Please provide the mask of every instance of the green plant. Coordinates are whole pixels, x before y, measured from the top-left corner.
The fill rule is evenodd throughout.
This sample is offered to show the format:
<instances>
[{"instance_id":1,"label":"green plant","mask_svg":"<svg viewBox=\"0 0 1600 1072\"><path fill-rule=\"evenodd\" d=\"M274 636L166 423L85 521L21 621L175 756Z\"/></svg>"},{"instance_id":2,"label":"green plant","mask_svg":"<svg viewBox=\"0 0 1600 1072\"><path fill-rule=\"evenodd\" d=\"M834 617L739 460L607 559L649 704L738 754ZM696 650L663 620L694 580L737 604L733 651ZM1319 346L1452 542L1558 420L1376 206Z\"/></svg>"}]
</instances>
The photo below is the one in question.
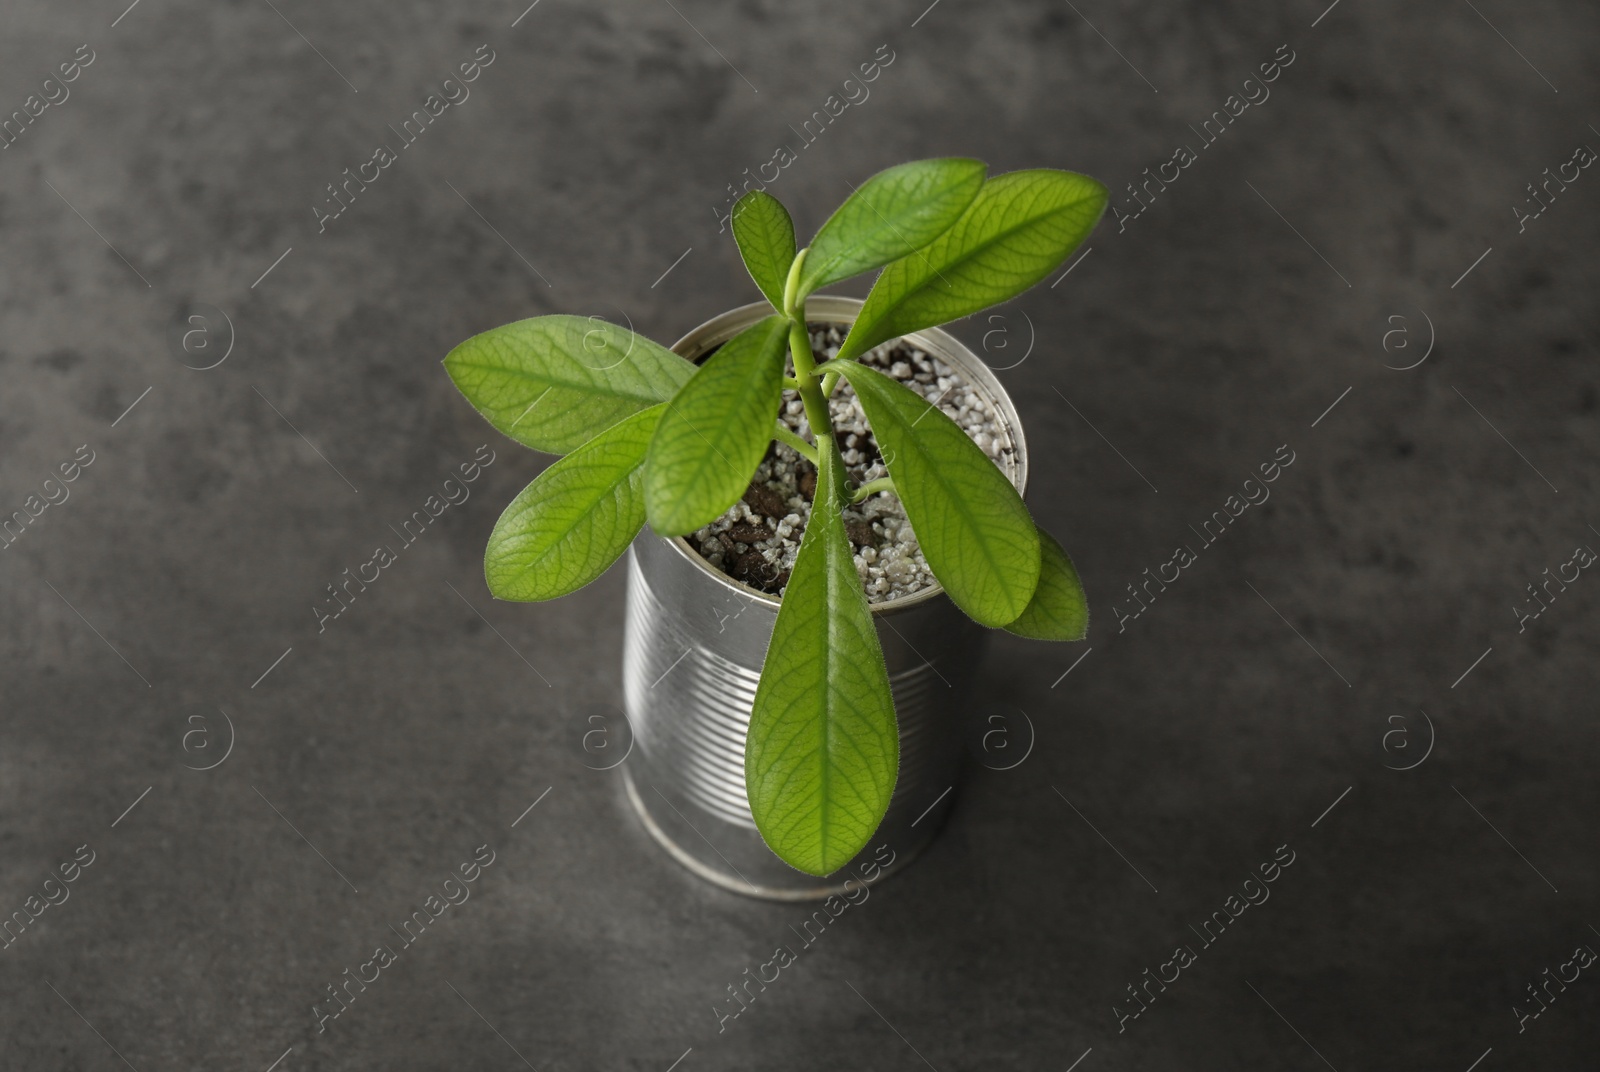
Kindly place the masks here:
<instances>
[{"instance_id":1,"label":"green plant","mask_svg":"<svg viewBox=\"0 0 1600 1072\"><path fill-rule=\"evenodd\" d=\"M1095 180L1063 170L1025 170L990 177L983 162L951 157L892 166L864 181L798 252L791 218L778 200L758 190L741 197L732 214L733 233L747 270L775 312L724 344L698 368L648 339L603 321L543 315L476 335L451 351L444 363L457 388L499 431L535 449L566 454L517 495L492 530L484 560L487 584L496 597L524 601L552 599L590 583L621 555L646 522L664 537L689 534L719 517L741 497L774 437L799 450L819 468L814 503L766 655L746 742L746 781L752 814L766 843L793 867L818 876L833 872L865 846L887 809L898 771L898 738L888 676L840 512L853 496L830 424L827 398L842 378L856 391L890 471L887 486L899 496L930 568L955 604L977 622L1031 638L1074 641L1086 635L1088 606L1075 569L1059 543L1037 530L1015 487L954 421L913 391L857 360L865 351L902 335L971 315L1027 290L1057 267L1089 234L1107 204L1107 190ZM805 321L808 294L881 266L881 271L835 359L816 363ZM775 422L785 389L798 392L815 442L808 443Z\"/></svg>"}]
</instances>

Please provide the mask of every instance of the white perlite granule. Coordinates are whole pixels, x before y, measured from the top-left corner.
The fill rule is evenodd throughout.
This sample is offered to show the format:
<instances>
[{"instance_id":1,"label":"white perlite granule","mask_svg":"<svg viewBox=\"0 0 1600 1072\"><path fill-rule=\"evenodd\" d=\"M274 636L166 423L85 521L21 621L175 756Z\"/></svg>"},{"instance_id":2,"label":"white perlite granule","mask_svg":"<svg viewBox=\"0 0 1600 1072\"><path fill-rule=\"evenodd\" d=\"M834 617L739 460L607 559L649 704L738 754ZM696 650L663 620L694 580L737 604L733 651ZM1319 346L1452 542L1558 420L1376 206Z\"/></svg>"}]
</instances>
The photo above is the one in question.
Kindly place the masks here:
<instances>
[{"instance_id":1,"label":"white perlite granule","mask_svg":"<svg viewBox=\"0 0 1600 1072\"><path fill-rule=\"evenodd\" d=\"M816 469L789 446L777 442L757 469L748 493L720 518L688 537L689 542L713 565L734 578L764 591L780 594L797 557L801 537L810 514ZM894 492L879 492L860 504L845 506L843 513L859 574L870 602L877 603L909 595L937 584ZM859 359L899 381L945 411L1007 475L1014 471L1014 448L1008 431L988 401L941 361L898 339L869 351ZM888 475L854 390L843 380L829 400L830 415L852 487ZM844 337L840 327L810 324L811 345L819 360L835 356ZM799 435L813 442L798 393L787 389L779 419Z\"/></svg>"}]
</instances>

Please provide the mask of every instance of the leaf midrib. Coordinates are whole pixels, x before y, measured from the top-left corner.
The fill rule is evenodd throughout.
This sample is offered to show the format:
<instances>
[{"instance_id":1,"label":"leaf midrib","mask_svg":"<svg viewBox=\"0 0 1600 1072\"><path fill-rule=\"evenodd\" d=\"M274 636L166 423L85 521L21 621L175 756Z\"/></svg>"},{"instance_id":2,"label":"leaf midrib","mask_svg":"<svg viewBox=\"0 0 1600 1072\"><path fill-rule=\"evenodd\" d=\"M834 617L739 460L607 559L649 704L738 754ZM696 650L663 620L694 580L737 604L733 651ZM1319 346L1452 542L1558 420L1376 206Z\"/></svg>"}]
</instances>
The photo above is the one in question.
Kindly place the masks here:
<instances>
[{"instance_id":1,"label":"leaf midrib","mask_svg":"<svg viewBox=\"0 0 1600 1072\"><path fill-rule=\"evenodd\" d=\"M990 572L995 578L1003 578L1004 572L995 558L981 526L977 524L975 513L970 510L964 496L956 492L952 484L946 480L941 467L935 464L910 429L903 416L890 401L884 400L892 418L902 429L908 446L912 445L933 481L937 482L947 499L969 528L979 549L990 568ZM881 385L874 384L873 390L882 390ZM1002 579L1001 586L1003 590L1009 590ZM929 410L936 408L929 402Z\"/></svg>"},{"instance_id":2,"label":"leaf midrib","mask_svg":"<svg viewBox=\"0 0 1600 1072\"><path fill-rule=\"evenodd\" d=\"M978 245L973 247L958 259L944 263L943 268L953 271L1002 240L1010 237L1018 231L1058 213L1064 212L1082 203L1085 198L1081 197L1071 202L1027 217L1016 225L997 233ZM884 323L907 302L927 286L929 280L941 274L942 269L935 269L929 274L925 274L913 285L892 302L885 304L881 314L877 316L871 326L875 328ZM851 360L870 345L856 350L849 349L847 337L845 346L841 347L839 357ZM927 249L922 249L923 261L931 265L926 256ZM947 237L948 231L933 241Z\"/></svg>"},{"instance_id":3,"label":"leaf midrib","mask_svg":"<svg viewBox=\"0 0 1600 1072\"><path fill-rule=\"evenodd\" d=\"M594 395L641 401L657 402L666 401L658 394L635 394L628 391L615 389L604 383L597 384L595 380L580 380L560 377L554 370L542 377L526 369L507 365L486 363L480 360L458 359L453 362L456 368L491 372L546 385L552 389L562 387ZM647 379L643 381L647 388L653 386ZM513 408L517 403L513 403L505 408Z\"/></svg>"},{"instance_id":4,"label":"leaf midrib","mask_svg":"<svg viewBox=\"0 0 1600 1072\"><path fill-rule=\"evenodd\" d=\"M757 213L757 221L748 226L759 234L760 242L752 248L760 256L767 282L755 278L758 288L775 308L780 307L782 302L783 274L786 269L782 254L774 255L776 250L788 249L790 262L794 255L795 238L792 219L780 203L773 199L777 212L782 213L782 221L772 210L764 209ZM737 206L732 220L735 230L734 237L748 268L750 267L743 243L738 242L739 219L755 210L750 207L739 213ZM785 221L788 225L786 230L782 225Z\"/></svg>"},{"instance_id":5,"label":"leaf midrib","mask_svg":"<svg viewBox=\"0 0 1600 1072\"><path fill-rule=\"evenodd\" d=\"M624 471L618 478L605 484L602 490L588 499L580 513L579 524L568 525L554 541L528 566L515 572L515 578L520 579L544 563L560 548L572 538L583 520L587 520L589 515L603 500L612 495L620 485L627 482L642 467L645 455L641 453L638 460Z\"/></svg>"},{"instance_id":6,"label":"leaf midrib","mask_svg":"<svg viewBox=\"0 0 1600 1072\"><path fill-rule=\"evenodd\" d=\"M877 241L887 231L893 231L899 238L899 229L869 202L862 203L872 211L877 223L867 230L866 236L852 245L842 245L831 259L821 262L818 271L810 271L813 264L808 254L807 266L807 289L829 284L820 282L852 253L862 249Z\"/></svg>"},{"instance_id":7,"label":"leaf midrib","mask_svg":"<svg viewBox=\"0 0 1600 1072\"><path fill-rule=\"evenodd\" d=\"M680 411L674 415L670 410L663 414L663 421L675 415L681 427L701 437L711 449L709 453L697 452L699 460L694 466L693 479L683 481L679 486L684 491L704 482L703 476L713 458L731 467L734 463L723 455L713 440L707 437L705 432ZM720 436L734 424L738 416L751 410L750 406L727 405L717 407L720 418L714 430ZM739 378L739 389L735 393L748 397L759 384L759 380L768 373L763 362L758 361L752 366L755 376ZM750 344L757 352L756 357L764 357L768 338L763 337L760 342ZM679 513L684 499L681 493L673 502ZM769 330L769 334L776 334L778 330L776 325ZM781 386L781 370L778 378Z\"/></svg>"},{"instance_id":8,"label":"leaf midrib","mask_svg":"<svg viewBox=\"0 0 1600 1072\"><path fill-rule=\"evenodd\" d=\"M832 725L838 698L832 685L835 662L832 611L836 594L836 585L832 525L837 502L837 494L830 494L828 499L829 521L824 534L823 561L825 576L822 630L824 641L824 715L822 722L819 827L819 866L826 866L828 857L829 831L832 806L831 786L832 762L831 751Z\"/></svg>"}]
</instances>

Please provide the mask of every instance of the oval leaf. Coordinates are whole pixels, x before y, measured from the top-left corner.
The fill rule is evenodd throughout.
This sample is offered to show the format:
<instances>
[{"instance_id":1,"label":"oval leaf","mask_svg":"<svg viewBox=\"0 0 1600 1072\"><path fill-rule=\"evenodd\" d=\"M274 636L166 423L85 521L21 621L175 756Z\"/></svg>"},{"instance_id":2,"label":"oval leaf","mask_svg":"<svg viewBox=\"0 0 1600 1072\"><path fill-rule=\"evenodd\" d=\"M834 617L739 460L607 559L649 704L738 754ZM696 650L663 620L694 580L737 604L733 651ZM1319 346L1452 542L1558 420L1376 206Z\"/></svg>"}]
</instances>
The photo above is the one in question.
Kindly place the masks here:
<instances>
[{"instance_id":1,"label":"oval leaf","mask_svg":"<svg viewBox=\"0 0 1600 1072\"><path fill-rule=\"evenodd\" d=\"M1071 172L1042 169L1012 172L989 179L958 221L926 247L887 266L873 287L838 355L846 361L887 340L924 328L959 319L1020 294L1050 273L1087 237L1103 213L1108 197L1106 188L1094 179Z\"/></svg>"},{"instance_id":2,"label":"oval leaf","mask_svg":"<svg viewBox=\"0 0 1600 1072\"><path fill-rule=\"evenodd\" d=\"M546 469L509 504L491 532L485 556L485 577L490 590L497 598L520 601L548 600L570 593L595 580L621 555L641 529L645 519L642 468L652 436L666 405L658 404L616 424Z\"/></svg>"},{"instance_id":3,"label":"oval leaf","mask_svg":"<svg viewBox=\"0 0 1600 1072\"><path fill-rule=\"evenodd\" d=\"M860 400L914 532L930 568L955 603L978 623L995 628L1012 622L1027 608L1041 574L1039 535L1018 492L1002 472L949 416L903 385L868 366L847 361L840 366Z\"/></svg>"},{"instance_id":4,"label":"oval leaf","mask_svg":"<svg viewBox=\"0 0 1600 1072\"><path fill-rule=\"evenodd\" d=\"M757 190L748 193L737 202L732 213L732 230L743 261L755 283L776 310L782 311L784 289L790 267L796 254L796 238L791 218L780 202L765 192Z\"/></svg>"},{"instance_id":5,"label":"oval leaf","mask_svg":"<svg viewBox=\"0 0 1600 1072\"><path fill-rule=\"evenodd\" d=\"M898 771L899 740L886 666L840 514L842 461L831 439L823 444L816 503L783 598L757 689L745 749L746 786L752 813L761 836L779 857L800 871L819 876L836 871L866 846L888 808Z\"/></svg>"},{"instance_id":6,"label":"oval leaf","mask_svg":"<svg viewBox=\"0 0 1600 1072\"><path fill-rule=\"evenodd\" d=\"M1033 639L1061 641L1076 641L1086 638L1089 619L1087 599L1078 574L1070 558L1058 542L1047 533L1040 531L1041 571L1037 588L1027 607L1020 616L1004 627L1008 632Z\"/></svg>"},{"instance_id":7,"label":"oval leaf","mask_svg":"<svg viewBox=\"0 0 1600 1072\"><path fill-rule=\"evenodd\" d=\"M497 430L537 450L564 454L619 421L652 405L669 400L695 373L693 364L644 337L600 319L566 315L551 315L522 320L476 335L452 349L443 363L457 388Z\"/></svg>"},{"instance_id":8,"label":"oval leaf","mask_svg":"<svg viewBox=\"0 0 1600 1072\"><path fill-rule=\"evenodd\" d=\"M911 162L886 169L865 181L828 219L811 242L798 289L802 297L818 289L896 260L922 248L953 225L981 190L987 167L982 161L964 158L945 158Z\"/></svg>"},{"instance_id":9,"label":"oval leaf","mask_svg":"<svg viewBox=\"0 0 1600 1072\"><path fill-rule=\"evenodd\" d=\"M690 533L718 517L743 495L773 436L774 421L781 397L788 322L781 317L770 316L747 328L717 350L671 400L650 444L644 486L649 524L661 535L674 536Z\"/></svg>"}]
</instances>

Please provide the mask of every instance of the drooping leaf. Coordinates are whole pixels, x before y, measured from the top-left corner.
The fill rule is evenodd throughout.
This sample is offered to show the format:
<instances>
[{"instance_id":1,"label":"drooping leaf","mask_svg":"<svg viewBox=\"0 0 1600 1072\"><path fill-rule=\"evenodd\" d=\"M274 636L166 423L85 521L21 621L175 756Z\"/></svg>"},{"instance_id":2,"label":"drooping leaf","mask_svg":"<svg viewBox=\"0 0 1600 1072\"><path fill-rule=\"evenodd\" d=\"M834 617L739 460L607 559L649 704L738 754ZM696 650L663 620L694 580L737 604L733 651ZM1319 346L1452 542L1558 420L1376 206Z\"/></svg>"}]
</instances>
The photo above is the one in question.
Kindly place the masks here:
<instances>
[{"instance_id":1,"label":"drooping leaf","mask_svg":"<svg viewBox=\"0 0 1600 1072\"><path fill-rule=\"evenodd\" d=\"M866 365L847 361L840 366L860 400L914 532L930 568L957 606L979 623L992 627L1005 626L1023 613L1035 591L1041 570L1040 537L1018 492L1005 475L950 417L907 387Z\"/></svg>"},{"instance_id":2,"label":"drooping leaf","mask_svg":"<svg viewBox=\"0 0 1600 1072\"><path fill-rule=\"evenodd\" d=\"M516 496L499 518L490 536L485 555L485 578L492 593L500 599L523 601L547 600L571 593L596 579L625 551L644 524L643 465L652 436L666 405L658 404L618 422L549 467Z\"/></svg>"},{"instance_id":3,"label":"drooping leaf","mask_svg":"<svg viewBox=\"0 0 1600 1072\"><path fill-rule=\"evenodd\" d=\"M739 199L732 210L732 230L743 261L754 282L777 311L782 311L784 290L790 267L796 254L796 242L793 224L788 212L778 200L763 191L753 190Z\"/></svg>"},{"instance_id":4,"label":"drooping leaf","mask_svg":"<svg viewBox=\"0 0 1600 1072\"><path fill-rule=\"evenodd\" d=\"M824 437L815 503L778 615L754 701L745 750L746 788L756 826L768 846L791 866L813 875L827 875L845 864L868 843L887 810L898 773L899 740L886 666L842 522L842 463L836 443Z\"/></svg>"},{"instance_id":5,"label":"drooping leaf","mask_svg":"<svg viewBox=\"0 0 1600 1072\"><path fill-rule=\"evenodd\" d=\"M887 266L877 279L838 355L846 361L889 339L964 317L1018 295L1048 275L1088 236L1104 210L1109 194L1098 181L1072 172L1040 169L1012 172L988 179L959 220L924 248Z\"/></svg>"},{"instance_id":6,"label":"drooping leaf","mask_svg":"<svg viewBox=\"0 0 1600 1072\"><path fill-rule=\"evenodd\" d=\"M798 289L802 295L893 261L927 245L956 222L981 189L987 168L983 161L963 158L944 158L911 162L886 169L872 176L852 193L823 225L810 245Z\"/></svg>"},{"instance_id":7,"label":"drooping leaf","mask_svg":"<svg viewBox=\"0 0 1600 1072\"><path fill-rule=\"evenodd\" d=\"M1041 572L1037 587L1027 607L1019 617L1004 627L1008 632L1034 639L1062 641L1083 640L1087 634L1089 618L1087 598L1076 570L1068 554L1054 538L1040 530Z\"/></svg>"},{"instance_id":8,"label":"drooping leaf","mask_svg":"<svg viewBox=\"0 0 1600 1072\"><path fill-rule=\"evenodd\" d=\"M670 398L694 373L694 365L649 339L598 318L552 315L522 320L476 335L453 348L443 362L452 380L467 399L497 430L535 449L556 453L570 451L625 417Z\"/></svg>"},{"instance_id":9,"label":"drooping leaf","mask_svg":"<svg viewBox=\"0 0 1600 1072\"><path fill-rule=\"evenodd\" d=\"M772 438L774 420L781 397L788 322L780 316L770 316L744 330L716 351L670 401L652 439L645 470L645 499L650 525L660 534L670 536L689 534L718 517L744 493Z\"/></svg>"}]
</instances>

